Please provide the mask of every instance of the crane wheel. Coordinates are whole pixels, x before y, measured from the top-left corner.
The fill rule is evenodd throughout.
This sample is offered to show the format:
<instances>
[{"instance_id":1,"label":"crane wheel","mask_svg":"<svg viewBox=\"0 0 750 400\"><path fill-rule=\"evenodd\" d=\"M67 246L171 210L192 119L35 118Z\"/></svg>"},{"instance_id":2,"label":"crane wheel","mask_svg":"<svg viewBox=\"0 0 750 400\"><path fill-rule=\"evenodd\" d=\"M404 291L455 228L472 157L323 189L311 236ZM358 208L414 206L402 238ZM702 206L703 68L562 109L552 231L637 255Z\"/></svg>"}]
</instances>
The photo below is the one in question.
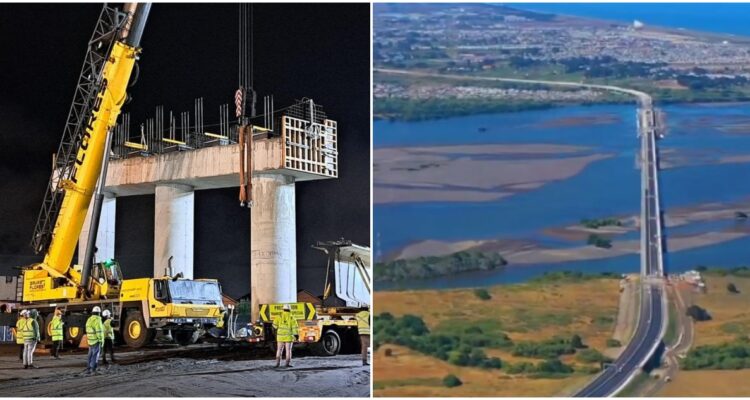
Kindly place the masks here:
<instances>
[{"instance_id":1,"label":"crane wheel","mask_svg":"<svg viewBox=\"0 0 750 400\"><path fill-rule=\"evenodd\" d=\"M319 341L313 345L311 349L313 353L319 356L334 356L340 353L341 347L341 339L339 335L335 330L330 329L325 331Z\"/></svg>"},{"instance_id":2,"label":"crane wheel","mask_svg":"<svg viewBox=\"0 0 750 400\"><path fill-rule=\"evenodd\" d=\"M70 342L74 348L79 345L85 333L85 328L73 325L66 325L64 328L64 338L66 342Z\"/></svg>"},{"instance_id":3,"label":"crane wheel","mask_svg":"<svg viewBox=\"0 0 750 400\"><path fill-rule=\"evenodd\" d=\"M50 313L48 314L47 314L43 321L43 323L42 327L43 327L41 336L42 340L51 342L52 340L52 320L54 316L54 313Z\"/></svg>"},{"instance_id":4,"label":"crane wheel","mask_svg":"<svg viewBox=\"0 0 750 400\"><path fill-rule=\"evenodd\" d=\"M155 330L147 328L141 312L137 310L128 312L121 329L123 338L127 345L132 348L140 348L150 343L153 339L155 335Z\"/></svg>"}]
</instances>

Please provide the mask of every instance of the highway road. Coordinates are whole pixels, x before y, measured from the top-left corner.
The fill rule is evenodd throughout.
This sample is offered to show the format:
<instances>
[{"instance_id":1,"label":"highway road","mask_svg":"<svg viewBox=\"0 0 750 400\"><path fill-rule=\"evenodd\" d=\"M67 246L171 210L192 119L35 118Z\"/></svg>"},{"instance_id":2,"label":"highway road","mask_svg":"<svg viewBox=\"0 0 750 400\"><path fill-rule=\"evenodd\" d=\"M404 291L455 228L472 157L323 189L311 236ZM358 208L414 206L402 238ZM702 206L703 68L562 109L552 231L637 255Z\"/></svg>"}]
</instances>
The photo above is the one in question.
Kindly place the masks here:
<instances>
[{"instance_id":1,"label":"highway road","mask_svg":"<svg viewBox=\"0 0 750 400\"><path fill-rule=\"evenodd\" d=\"M664 273L663 262L662 223L659 201L657 137L657 114L650 96L640 91L608 85L587 84L583 83L489 77L476 77L457 75L448 75L414 71L386 69L374 69L380 73L467 80L494 81L594 89L617 92L635 97L638 104L638 136L641 141L641 170L642 174L641 197L641 279L642 291L640 313L635 333L619 357L608 367L593 379L587 386L577 393L575 397L607 397L616 395L640 372L661 343L667 323L666 298L663 280Z\"/></svg>"},{"instance_id":2,"label":"highway road","mask_svg":"<svg viewBox=\"0 0 750 400\"><path fill-rule=\"evenodd\" d=\"M625 388L630 381L641 372L642 368L651 358L661 343L667 323L666 298L662 277L664 276L663 261L662 224L659 200L658 169L658 155L656 147L656 113L648 96L644 94L639 97L638 124L641 142L642 184L641 237L642 235L641 268L641 281L643 292L641 303L641 310L636 331L622 354L587 386L575 395L579 397L607 397L615 395Z\"/></svg>"}]
</instances>

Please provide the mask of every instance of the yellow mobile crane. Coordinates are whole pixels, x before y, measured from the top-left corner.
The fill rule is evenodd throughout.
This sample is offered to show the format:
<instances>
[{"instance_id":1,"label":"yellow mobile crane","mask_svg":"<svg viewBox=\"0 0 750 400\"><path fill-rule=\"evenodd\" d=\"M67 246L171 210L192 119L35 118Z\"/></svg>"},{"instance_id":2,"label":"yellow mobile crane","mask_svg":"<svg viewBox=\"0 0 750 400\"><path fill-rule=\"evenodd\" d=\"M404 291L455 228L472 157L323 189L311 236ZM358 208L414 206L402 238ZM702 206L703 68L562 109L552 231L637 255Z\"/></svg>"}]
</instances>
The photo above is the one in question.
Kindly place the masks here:
<instances>
[{"instance_id":1,"label":"yellow mobile crane","mask_svg":"<svg viewBox=\"0 0 750 400\"><path fill-rule=\"evenodd\" d=\"M187 344L193 341L197 330L214 326L223 309L220 287L216 280L191 280L169 277L124 280L119 264L114 259L94 264L94 250L106 175L112 129L127 98L127 88L141 50L139 44L150 9L149 3L127 3L122 11L104 5L89 46L44 202L35 229L32 245L37 253L45 253L43 262L22 268L21 309L38 309L43 319L43 336L51 337L50 325L54 308L62 308L65 316L65 340L77 344L83 338L86 315L95 305L111 310L115 329L128 345L137 348L150 342L158 330L169 330L178 343ZM93 196L93 205L90 232L83 265L70 265Z\"/></svg>"}]
</instances>

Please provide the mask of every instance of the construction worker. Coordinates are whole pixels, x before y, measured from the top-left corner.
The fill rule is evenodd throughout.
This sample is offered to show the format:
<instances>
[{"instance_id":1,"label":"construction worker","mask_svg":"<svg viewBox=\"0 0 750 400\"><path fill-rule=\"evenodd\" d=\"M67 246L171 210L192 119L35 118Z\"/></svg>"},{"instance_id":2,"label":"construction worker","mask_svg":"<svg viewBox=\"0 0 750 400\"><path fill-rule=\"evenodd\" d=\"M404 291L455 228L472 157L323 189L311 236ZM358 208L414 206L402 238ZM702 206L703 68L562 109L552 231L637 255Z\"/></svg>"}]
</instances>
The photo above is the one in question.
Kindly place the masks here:
<instances>
[{"instance_id":1,"label":"construction worker","mask_svg":"<svg viewBox=\"0 0 750 400\"><path fill-rule=\"evenodd\" d=\"M356 314L357 326L360 339L361 347L361 353L363 365L365 366L369 365L367 361L368 361L368 349L370 345L370 312L366 310L362 310Z\"/></svg>"},{"instance_id":2,"label":"construction worker","mask_svg":"<svg viewBox=\"0 0 750 400\"><path fill-rule=\"evenodd\" d=\"M108 350L111 355L112 362L116 362L114 355L114 331L112 325L111 312L105 309L102 313L103 321L104 347L102 353L104 366L109 364L106 358Z\"/></svg>"},{"instance_id":3,"label":"construction worker","mask_svg":"<svg viewBox=\"0 0 750 400\"><path fill-rule=\"evenodd\" d=\"M87 368L83 373L95 373L98 365L98 360L100 352L104 340L103 325L100 315L101 309L98 305L92 308L92 314L88 319L86 323L86 333L89 347Z\"/></svg>"},{"instance_id":4,"label":"construction worker","mask_svg":"<svg viewBox=\"0 0 750 400\"><path fill-rule=\"evenodd\" d=\"M23 358L24 368L38 368L33 365L33 356L36 346L40 339L40 333L39 326L36 320L38 314L36 310L27 311L23 326L24 349Z\"/></svg>"},{"instance_id":5,"label":"construction worker","mask_svg":"<svg viewBox=\"0 0 750 400\"><path fill-rule=\"evenodd\" d=\"M292 367L291 363L292 351L292 346L298 334L298 325L296 320L291 314L289 304L284 304L282 313L273 318L273 326L276 331L277 348L275 369L279 367L282 354L282 350L286 352L286 367Z\"/></svg>"},{"instance_id":6,"label":"construction worker","mask_svg":"<svg viewBox=\"0 0 750 400\"><path fill-rule=\"evenodd\" d=\"M59 350L61 347L63 339L63 329L64 323L62 320L62 312L59 308L55 308L54 315L50 324L51 335L53 343L52 351L52 355L54 359L60 359L59 354Z\"/></svg>"},{"instance_id":7,"label":"construction worker","mask_svg":"<svg viewBox=\"0 0 750 400\"><path fill-rule=\"evenodd\" d=\"M24 351L25 347L24 342L24 332L26 325L26 320L28 316L29 311L24 309L19 312L19 318L14 329L14 337L15 335L17 345L19 345L20 349L19 356L19 360L23 360Z\"/></svg>"}]
</instances>

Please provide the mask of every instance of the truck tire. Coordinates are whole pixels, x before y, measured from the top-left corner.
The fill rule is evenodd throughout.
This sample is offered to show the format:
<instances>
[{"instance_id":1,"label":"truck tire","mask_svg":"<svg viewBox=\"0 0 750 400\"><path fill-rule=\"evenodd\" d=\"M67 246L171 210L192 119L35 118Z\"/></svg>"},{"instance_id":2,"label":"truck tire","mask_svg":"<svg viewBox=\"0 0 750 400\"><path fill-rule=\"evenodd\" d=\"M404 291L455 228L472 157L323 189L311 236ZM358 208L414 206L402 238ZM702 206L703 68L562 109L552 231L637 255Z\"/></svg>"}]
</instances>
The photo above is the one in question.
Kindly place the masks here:
<instances>
[{"instance_id":1,"label":"truck tire","mask_svg":"<svg viewBox=\"0 0 750 400\"><path fill-rule=\"evenodd\" d=\"M122 327L122 334L125 344L132 348L140 348L150 343L153 339L155 335L155 330L147 328L141 312L137 310L133 310L128 312Z\"/></svg>"},{"instance_id":2,"label":"truck tire","mask_svg":"<svg viewBox=\"0 0 750 400\"><path fill-rule=\"evenodd\" d=\"M40 327L41 333L40 331L42 342L47 342L52 343L52 335L51 326L52 320L54 316L54 313L49 313L43 318L43 323Z\"/></svg>"},{"instance_id":3,"label":"truck tire","mask_svg":"<svg viewBox=\"0 0 750 400\"><path fill-rule=\"evenodd\" d=\"M173 330L171 333L173 338L176 343L182 346L187 346L196 343L197 339L197 331L191 330Z\"/></svg>"},{"instance_id":4,"label":"truck tire","mask_svg":"<svg viewBox=\"0 0 750 400\"><path fill-rule=\"evenodd\" d=\"M64 328L64 340L72 344L73 348L77 348L82 340L85 333L85 328L81 327L71 324L70 325L66 324Z\"/></svg>"},{"instance_id":5,"label":"truck tire","mask_svg":"<svg viewBox=\"0 0 750 400\"><path fill-rule=\"evenodd\" d=\"M318 342L313 345L311 349L314 354L320 356L334 356L340 353L341 347L341 339L339 335L335 330L330 329L325 331Z\"/></svg>"}]
</instances>

